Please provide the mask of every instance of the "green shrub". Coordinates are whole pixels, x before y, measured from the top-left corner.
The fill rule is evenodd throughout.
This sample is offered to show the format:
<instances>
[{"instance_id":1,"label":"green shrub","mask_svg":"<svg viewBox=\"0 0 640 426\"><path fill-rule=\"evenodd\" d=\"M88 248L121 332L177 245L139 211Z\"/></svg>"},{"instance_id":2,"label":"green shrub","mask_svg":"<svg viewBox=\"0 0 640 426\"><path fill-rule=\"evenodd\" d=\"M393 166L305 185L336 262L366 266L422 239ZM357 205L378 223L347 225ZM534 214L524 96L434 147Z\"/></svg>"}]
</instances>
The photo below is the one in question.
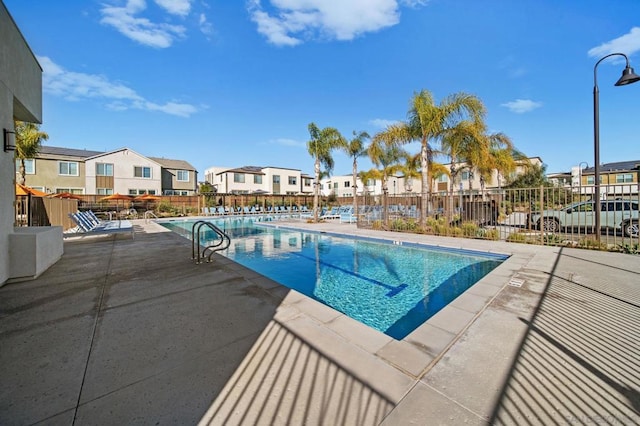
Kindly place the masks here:
<instances>
[{"instance_id":1,"label":"green shrub","mask_svg":"<svg viewBox=\"0 0 640 426\"><path fill-rule=\"evenodd\" d=\"M507 237L506 241L511 242L525 243L526 241L526 236L525 234L517 233L512 233Z\"/></svg>"}]
</instances>

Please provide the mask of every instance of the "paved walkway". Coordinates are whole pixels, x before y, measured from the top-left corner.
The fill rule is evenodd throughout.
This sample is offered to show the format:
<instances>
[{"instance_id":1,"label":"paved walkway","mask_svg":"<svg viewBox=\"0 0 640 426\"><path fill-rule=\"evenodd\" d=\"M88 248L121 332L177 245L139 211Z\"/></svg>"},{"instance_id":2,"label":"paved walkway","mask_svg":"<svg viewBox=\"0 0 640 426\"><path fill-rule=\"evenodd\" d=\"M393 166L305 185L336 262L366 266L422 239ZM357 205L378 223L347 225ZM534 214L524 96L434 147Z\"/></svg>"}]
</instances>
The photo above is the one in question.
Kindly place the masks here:
<instances>
[{"instance_id":1,"label":"paved walkway","mask_svg":"<svg viewBox=\"0 0 640 426\"><path fill-rule=\"evenodd\" d=\"M640 264L638 256L582 250L358 230L354 225L294 223L299 227L503 253L511 258L400 342L217 255L210 264L193 265L189 242L154 223L135 222L135 239L122 235L66 240L64 257L36 280L0 287L0 424L95 425L150 424L346 424L350 425L451 424L639 424L640 420Z\"/></svg>"}]
</instances>

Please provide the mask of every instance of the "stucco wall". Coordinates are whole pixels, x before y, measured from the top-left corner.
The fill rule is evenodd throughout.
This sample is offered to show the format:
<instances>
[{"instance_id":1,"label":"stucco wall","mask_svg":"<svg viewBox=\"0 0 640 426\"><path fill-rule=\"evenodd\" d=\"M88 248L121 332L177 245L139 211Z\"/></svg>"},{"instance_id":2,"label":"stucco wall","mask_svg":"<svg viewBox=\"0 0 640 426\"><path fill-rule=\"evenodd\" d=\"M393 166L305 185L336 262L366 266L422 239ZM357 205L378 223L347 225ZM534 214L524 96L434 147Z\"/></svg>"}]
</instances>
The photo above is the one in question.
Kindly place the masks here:
<instances>
[{"instance_id":1,"label":"stucco wall","mask_svg":"<svg viewBox=\"0 0 640 426\"><path fill-rule=\"evenodd\" d=\"M129 194L129 190L146 190L144 191L154 190L156 194L161 194L161 166L157 163L131 150L126 149L87 159L85 164L86 182L86 193L95 195L96 191L95 183L96 163L110 163L114 165L114 193ZM134 177L134 167L151 167L151 178L138 178Z\"/></svg>"},{"instance_id":2,"label":"stucco wall","mask_svg":"<svg viewBox=\"0 0 640 426\"><path fill-rule=\"evenodd\" d=\"M35 122L42 122L42 71L29 47L6 9L4 3L0 2L0 127L13 131L13 119ZM10 274L9 235L13 233L15 189L14 151L4 152L3 148L0 152L0 285L6 282Z\"/></svg>"}]
</instances>

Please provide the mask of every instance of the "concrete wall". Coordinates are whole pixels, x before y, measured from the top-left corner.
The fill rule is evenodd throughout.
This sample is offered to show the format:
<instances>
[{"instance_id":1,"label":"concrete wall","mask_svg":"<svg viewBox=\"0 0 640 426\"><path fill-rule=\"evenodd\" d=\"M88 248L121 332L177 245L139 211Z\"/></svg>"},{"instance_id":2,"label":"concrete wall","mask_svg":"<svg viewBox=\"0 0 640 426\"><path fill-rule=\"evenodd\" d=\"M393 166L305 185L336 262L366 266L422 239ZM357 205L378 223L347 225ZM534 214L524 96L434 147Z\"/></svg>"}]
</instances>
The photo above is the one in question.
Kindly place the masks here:
<instances>
[{"instance_id":1,"label":"concrete wall","mask_svg":"<svg viewBox=\"0 0 640 426\"><path fill-rule=\"evenodd\" d=\"M14 118L19 120L40 123L42 119L42 70L33 54L6 8L4 3L0 2L0 127L12 131ZM11 269L10 237L14 232L15 171L14 151L6 152L1 148L0 153L0 286L10 278Z\"/></svg>"}]
</instances>

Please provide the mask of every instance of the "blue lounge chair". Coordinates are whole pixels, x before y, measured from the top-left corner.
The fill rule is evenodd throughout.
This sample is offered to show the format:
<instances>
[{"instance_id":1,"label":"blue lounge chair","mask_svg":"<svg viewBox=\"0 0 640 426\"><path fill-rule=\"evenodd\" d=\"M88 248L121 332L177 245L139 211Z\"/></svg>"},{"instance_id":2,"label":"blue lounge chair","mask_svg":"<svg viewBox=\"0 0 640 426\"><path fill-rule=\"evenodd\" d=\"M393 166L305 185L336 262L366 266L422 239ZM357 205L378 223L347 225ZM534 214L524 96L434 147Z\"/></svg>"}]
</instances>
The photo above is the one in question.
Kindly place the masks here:
<instances>
[{"instance_id":1,"label":"blue lounge chair","mask_svg":"<svg viewBox=\"0 0 640 426\"><path fill-rule=\"evenodd\" d=\"M134 229L132 223L128 220L101 221L91 212L79 212L75 213L70 213L69 216L77 226L70 234L89 235L96 235L118 233L125 233L130 232L133 239L134 237Z\"/></svg>"}]
</instances>

